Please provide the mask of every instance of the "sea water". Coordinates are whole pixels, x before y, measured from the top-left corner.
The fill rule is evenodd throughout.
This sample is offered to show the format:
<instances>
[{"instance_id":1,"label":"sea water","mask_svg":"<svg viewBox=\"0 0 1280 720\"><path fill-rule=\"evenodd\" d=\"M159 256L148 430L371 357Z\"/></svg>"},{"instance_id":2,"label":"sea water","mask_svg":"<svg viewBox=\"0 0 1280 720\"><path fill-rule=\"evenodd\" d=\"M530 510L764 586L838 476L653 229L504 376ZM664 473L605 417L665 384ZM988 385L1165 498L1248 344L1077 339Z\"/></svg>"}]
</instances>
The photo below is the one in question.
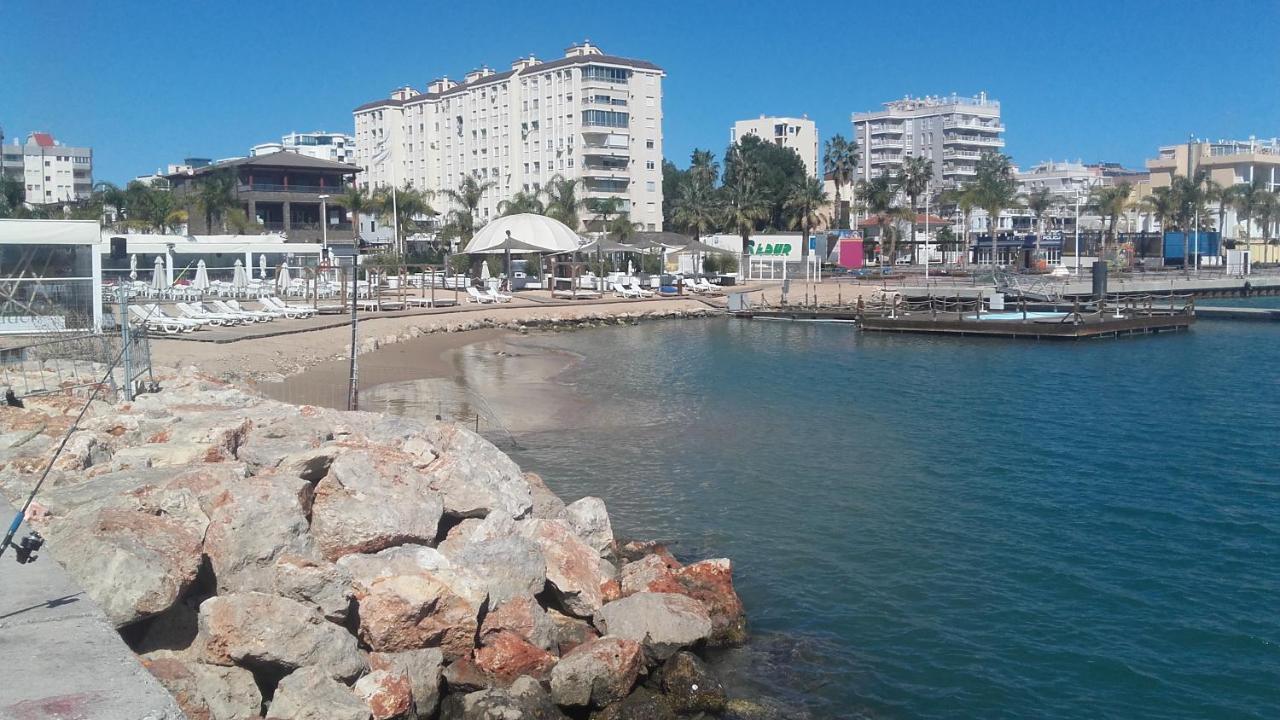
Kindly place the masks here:
<instances>
[{"instance_id":1,"label":"sea water","mask_svg":"<svg viewBox=\"0 0 1280 720\"><path fill-rule=\"evenodd\" d=\"M702 322L664 322L521 339L527 348L568 352L578 361L557 379L561 391L592 399L554 429L520 434L513 455L568 500L590 494L605 499L618 536L665 539L682 558L729 557L749 616L752 643L717 660L733 691L781 698L815 717L928 718L1280 718L1280 324L1203 321L1188 333L1131 339L1045 342L860 334L848 326L722 319Z\"/></svg>"}]
</instances>

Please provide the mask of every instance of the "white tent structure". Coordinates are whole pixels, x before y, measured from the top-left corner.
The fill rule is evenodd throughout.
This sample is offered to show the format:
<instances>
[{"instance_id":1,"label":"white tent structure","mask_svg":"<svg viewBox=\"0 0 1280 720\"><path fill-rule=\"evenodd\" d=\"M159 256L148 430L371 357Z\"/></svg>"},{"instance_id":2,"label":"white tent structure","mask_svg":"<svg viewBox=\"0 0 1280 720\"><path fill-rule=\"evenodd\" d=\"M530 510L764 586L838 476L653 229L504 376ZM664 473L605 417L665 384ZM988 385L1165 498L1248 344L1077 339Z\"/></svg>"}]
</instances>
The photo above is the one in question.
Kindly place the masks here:
<instances>
[{"instance_id":1,"label":"white tent structure","mask_svg":"<svg viewBox=\"0 0 1280 720\"><path fill-rule=\"evenodd\" d=\"M558 254L578 251L582 239L571 228L555 219L532 213L523 213L498 218L490 222L478 231L462 252L469 254L484 253L503 253L509 249L501 247L509 237L536 248L541 252Z\"/></svg>"},{"instance_id":2,"label":"white tent structure","mask_svg":"<svg viewBox=\"0 0 1280 720\"><path fill-rule=\"evenodd\" d=\"M100 224L92 220L56 220L0 219L0 334L100 329L102 325L102 283L100 257L96 250L100 240Z\"/></svg>"}]
</instances>

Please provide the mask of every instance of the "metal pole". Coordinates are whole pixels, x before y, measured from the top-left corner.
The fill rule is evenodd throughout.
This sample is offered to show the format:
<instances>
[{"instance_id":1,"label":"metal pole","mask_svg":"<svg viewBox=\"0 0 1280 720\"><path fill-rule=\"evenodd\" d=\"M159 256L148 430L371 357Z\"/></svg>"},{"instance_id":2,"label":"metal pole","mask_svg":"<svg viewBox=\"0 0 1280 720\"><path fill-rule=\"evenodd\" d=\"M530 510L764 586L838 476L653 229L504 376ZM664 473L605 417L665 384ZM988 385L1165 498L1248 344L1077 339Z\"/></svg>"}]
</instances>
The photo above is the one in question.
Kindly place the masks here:
<instances>
[{"instance_id":1,"label":"metal pole","mask_svg":"<svg viewBox=\"0 0 1280 720\"><path fill-rule=\"evenodd\" d=\"M925 227L924 239L925 245L924 272L924 276L926 280L929 278L929 222L930 202L929 183L926 184Z\"/></svg>"},{"instance_id":2,"label":"metal pole","mask_svg":"<svg viewBox=\"0 0 1280 720\"><path fill-rule=\"evenodd\" d=\"M328 255L327 234L327 207L326 202L329 196L327 195L319 195L321 207L322 241L322 248L323 254L327 259Z\"/></svg>"},{"instance_id":3,"label":"metal pole","mask_svg":"<svg viewBox=\"0 0 1280 720\"><path fill-rule=\"evenodd\" d=\"M128 319L128 310L127 303L128 293L125 285L122 280L118 288L120 312L122 347L122 360L124 376L124 384L125 399L129 402L133 402L132 370L130 327Z\"/></svg>"},{"instance_id":4,"label":"metal pole","mask_svg":"<svg viewBox=\"0 0 1280 720\"><path fill-rule=\"evenodd\" d=\"M1081 258L1080 235L1080 207L1081 195L1078 188L1076 194L1075 221L1075 243L1076 265L1076 276L1079 277L1081 273Z\"/></svg>"},{"instance_id":5,"label":"metal pole","mask_svg":"<svg viewBox=\"0 0 1280 720\"><path fill-rule=\"evenodd\" d=\"M348 410L358 410L358 385L357 340L357 312L359 244L358 235L352 258L351 309L351 336Z\"/></svg>"}]
</instances>

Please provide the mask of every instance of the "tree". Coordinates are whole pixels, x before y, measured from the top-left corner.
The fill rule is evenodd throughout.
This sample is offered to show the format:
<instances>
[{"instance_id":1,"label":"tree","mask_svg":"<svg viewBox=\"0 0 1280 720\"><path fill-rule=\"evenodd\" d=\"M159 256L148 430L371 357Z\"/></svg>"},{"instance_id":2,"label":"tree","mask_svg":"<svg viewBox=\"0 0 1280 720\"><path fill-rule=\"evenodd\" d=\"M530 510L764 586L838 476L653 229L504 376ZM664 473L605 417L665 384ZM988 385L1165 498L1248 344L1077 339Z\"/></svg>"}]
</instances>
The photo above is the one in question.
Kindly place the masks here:
<instances>
[{"instance_id":1,"label":"tree","mask_svg":"<svg viewBox=\"0 0 1280 720\"><path fill-rule=\"evenodd\" d=\"M1160 224L1162 231L1167 231L1175 228L1177 221L1177 200L1171 187L1157 187L1152 190L1151 194L1142 199L1142 207L1149 212L1154 219Z\"/></svg>"},{"instance_id":2,"label":"tree","mask_svg":"<svg viewBox=\"0 0 1280 720\"><path fill-rule=\"evenodd\" d=\"M759 171L740 171L735 175L733 184L727 184L722 188L723 198L723 223L725 228L739 234L742 240L742 250L740 267L749 270L751 247L750 237L760 223L768 219L769 207L757 184Z\"/></svg>"},{"instance_id":3,"label":"tree","mask_svg":"<svg viewBox=\"0 0 1280 720\"><path fill-rule=\"evenodd\" d=\"M207 173L200 182L194 198L194 205L204 217L206 229L212 233L216 221L225 234L227 228L225 217L227 212L238 205L235 194L237 178L230 168L222 168Z\"/></svg>"},{"instance_id":4,"label":"tree","mask_svg":"<svg viewBox=\"0 0 1280 720\"><path fill-rule=\"evenodd\" d=\"M392 243L393 253L403 256L406 250L406 237L421 230L418 218L434 215L435 211L430 205L427 192L419 190L406 183L404 187L396 190L394 194L385 188L379 189L373 196L370 203L374 212L386 223L393 223L395 230L395 236Z\"/></svg>"},{"instance_id":5,"label":"tree","mask_svg":"<svg viewBox=\"0 0 1280 720\"><path fill-rule=\"evenodd\" d=\"M497 185L492 181L481 182L473 175L464 176L456 189L451 188L443 190L441 194L455 206L449 213L450 221L456 224L459 238L465 243L473 237L477 226L478 209L485 193Z\"/></svg>"},{"instance_id":6,"label":"tree","mask_svg":"<svg viewBox=\"0 0 1280 720\"><path fill-rule=\"evenodd\" d=\"M1009 157L1000 152L986 152L977 162L977 179L974 187L976 204L987 212L991 236L992 262L993 269L997 266L998 251L997 240L998 219L1001 212L1016 205L1017 199L1017 184L1012 171L1012 167Z\"/></svg>"},{"instance_id":7,"label":"tree","mask_svg":"<svg viewBox=\"0 0 1280 720\"><path fill-rule=\"evenodd\" d=\"M930 159L922 156L913 156L905 160L897 178L897 185L910 201L910 238L913 256L916 252L916 220L915 216L918 210L920 196L926 193L933 175L933 166Z\"/></svg>"},{"instance_id":8,"label":"tree","mask_svg":"<svg viewBox=\"0 0 1280 720\"><path fill-rule=\"evenodd\" d=\"M609 197L607 198L593 198L588 200L588 209L594 216L596 226L599 232L607 234L610 230L614 217L623 215L623 200L618 197Z\"/></svg>"},{"instance_id":9,"label":"tree","mask_svg":"<svg viewBox=\"0 0 1280 720\"><path fill-rule=\"evenodd\" d=\"M501 201L498 205L498 212L504 216L529 213L534 214L545 214L546 208L543 202L536 193L520 190L508 199Z\"/></svg>"},{"instance_id":10,"label":"tree","mask_svg":"<svg viewBox=\"0 0 1280 720\"><path fill-rule=\"evenodd\" d=\"M565 176L558 174L551 178L543 189L546 198L545 213L548 217L558 220L577 232L581 225L579 213L585 206L585 200L581 200L576 196L580 180L563 177Z\"/></svg>"},{"instance_id":11,"label":"tree","mask_svg":"<svg viewBox=\"0 0 1280 720\"><path fill-rule=\"evenodd\" d=\"M369 193L367 188L359 186L353 183L347 189L340 198L340 202L351 215L354 242L359 249L359 234L361 215L376 212L376 206L375 200Z\"/></svg>"},{"instance_id":12,"label":"tree","mask_svg":"<svg viewBox=\"0 0 1280 720\"><path fill-rule=\"evenodd\" d=\"M793 187L809 175L803 160L795 150L764 141L754 135L746 135L726 151L723 178L724 185L733 185L740 168L752 168L758 173L755 183L769 207L768 226L778 231L788 228L788 216L785 209L785 202Z\"/></svg>"},{"instance_id":13,"label":"tree","mask_svg":"<svg viewBox=\"0 0 1280 720\"><path fill-rule=\"evenodd\" d=\"M714 190L710 184L697 177L690 177L688 182L682 183L679 188L679 194L673 203L674 213L673 222L675 226L692 234L694 240L698 240L701 236L714 228L718 210Z\"/></svg>"},{"instance_id":14,"label":"tree","mask_svg":"<svg viewBox=\"0 0 1280 720\"><path fill-rule=\"evenodd\" d=\"M693 149L691 156L690 172L693 177L713 186L718 178L720 169L713 153L709 150Z\"/></svg>"},{"instance_id":15,"label":"tree","mask_svg":"<svg viewBox=\"0 0 1280 720\"><path fill-rule=\"evenodd\" d=\"M94 184L90 197L90 203L97 206L98 211L97 216L111 227L122 226L125 219L130 214L132 202L139 199L141 193L135 192L131 195L113 183L104 181ZM106 220L106 206L112 207L114 212L110 220Z\"/></svg>"},{"instance_id":16,"label":"tree","mask_svg":"<svg viewBox=\"0 0 1280 720\"><path fill-rule=\"evenodd\" d=\"M0 176L0 218L19 217L24 209L25 191L23 184L16 179L5 176Z\"/></svg>"},{"instance_id":17,"label":"tree","mask_svg":"<svg viewBox=\"0 0 1280 720\"><path fill-rule=\"evenodd\" d=\"M1125 180L1115 185L1103 186L1096 186L1092 189L1088 203L1089 209L1101 216L1106 223L1106 231L1103 241L1103 247L1104 255L1108 244L1108 239L1114 244L1114 233L1119 217L1129 205L1129 198L1132 192L1132 185Z\"/></svg>"},{"instance_id":18,"label":"tree","mask_svg":"<svg viewBox=\"0 0 1280 720\"><path fill-rule=\"evenodd\" d=\"M1205 201L1216 205L1217 214L1216 229L1219 234L1220 239L1225 238L1225 215L1229 204L1232 187L1222 185L1206 176L1203 183L1203 190Z\"/></svg>"},{"instance_id":19,"label":"tree","mask_svg":"<svg viewBox=\"0 0 1280 720\"><path fill-rule=\"evenodd\" d=\"M260 233L264 227L256 221L256 218L249 218L244 210L240 208L234 208L227 211L225 219L225 223L232 234L240 235Z\"/></svg>"},{"instance_id":20,"label":"tree","mask_svg":"<svg viewBox=\"0 0 1280 720\"><path fill-rule=\"evenodd\" d=\"M1047 188L1039 188L1021 196L1025 206L1032 214L1036 222L1036 236L1034 253L1037 260L1041 259L1041 240L1044 234L1044 215L1058 203L1058 198Z\"/></svg>"},{"instance_id":21,"label":"tree","mask_svg":"<svg viewBox=\"0 0 1280 720\"><path fill-rule=\"evenodd\" d=\"M841 190L843 186L851 184L857 167L857 142L847 140L840 134L836 134L826 142L824 156L824 175L832 180L834 187L835 225L839 229L849 229L849 217L842 207Z\"/></svg>"},{"instance_id":22,"label":"tree","mask_svg":"<svg viewBox=\"0 0 1280 720\"><path fill-rule=\"evenodd\" d=\"M1280 218L1280 198L1274 192L1265 192L1257 199L1253 212L1260 224L1264 243L1270 245L1272 227L1273 223Z\"/></svg>"},{"instance_id":23,"label":"tree","mask_svg":"<svg viewBox=\"0 0 1280 720\"><path fill-rule=\"evenodd\" d=\"M882 174L861 185L860 192L866 203L868 212L875 218L880 242L882 246L881 259L882 267L887 261L890 266L896 261L896 254L898 234L893 224L903 218L907 211L898 205L899 190L894 178L886 174Z\"/></svg>"},{"instance_id":24,"label":"tree","mask_svg":"<svg viewBox=\"0 0 1280 720\"><path fill-rule=\"evenodd\" d=\"M801 229L803 233L801 244L802 259L807 260L809 253L809 239L812 229L826 220L820 213L820 208L828 202L828 197L819 180L812 177L806 176L794 184L785 202L792 227Z\"/></svg>"},{"instance_id":25,"label":"tree","mask_svg":"<svg viewBox=\"0 0 1280 720\"><path fill-rule=\"evenodd\" d=\"M1257 213L1262 197L1268 193L1264 179L1256 176L1252 183L1234 186L1231 190L1231 197L1230 202L1245 227L1246 243L1252 239L1252 220Z\"/></svg>"},{"instance_id":26,"label":"tree","mask_svg":"<svg viewBox=\"0 0 1280 720\"><path fill-rule=\"evenodd\" d=\"M943 194L944 202L953 205L959 217L962 228L960 256L963 264L963 258L967 257L969 242L969 236L970 222L973 210L979 206L979 200L977 186L970 185L965 187L953 188Z\"/></svg>"}]
</instances>

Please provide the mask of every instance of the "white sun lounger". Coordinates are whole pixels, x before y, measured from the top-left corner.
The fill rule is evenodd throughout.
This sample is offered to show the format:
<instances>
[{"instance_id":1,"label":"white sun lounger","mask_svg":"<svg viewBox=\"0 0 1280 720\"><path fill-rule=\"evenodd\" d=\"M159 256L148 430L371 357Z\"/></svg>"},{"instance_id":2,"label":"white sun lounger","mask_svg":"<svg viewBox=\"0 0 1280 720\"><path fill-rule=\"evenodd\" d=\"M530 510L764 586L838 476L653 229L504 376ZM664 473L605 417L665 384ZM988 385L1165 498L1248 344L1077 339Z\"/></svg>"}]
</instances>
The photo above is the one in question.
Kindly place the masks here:
<instances>
[{"instance_id":1,"label":"white sun lounger","mask_svg":"<svg viewBox=\"0 0 1280 720\"><path fill-rule=\"evenodd\" d=\"M251 309L241 305L238 300L230 299L224 303L230 310L245 315L251 320L260 320L264 315L267 320L271 320L284 317L288 317L285 313L271 308L265 305L260 309Z\"/></svg>"},{"instance_id":2,"label":"white sun lounger","mask_svg":"<svg viewBox=\"0 0 1280 720\"><path fill-rule=\"evenodd\" d=\"M493 288L489 288L486 293L493 301L501 303L509 302L513 299L511 295L504 294L497 292L497 290Z\"/></svg>"},{"instance_id":3,"label":"white sun lounger","mask_svg":"<svg viewBox=\"0 0 1280 720\"><path fill-rule=\"evenodd\" d=\"M497 302L486 294L480 293L474 286L467 286L466 291L469 298L474 302L483 304Z\"/></svg>"},{"instance_id":4,"label":"white sun lounger","mask_svg":"<svg viewBox=\"0 0 1280 720\"><path fill-rule=\"evenodd\" d=\"M288 318L307 318L313 316L315 312L314 308L288 305L274 297L263 297L258 300L264 311L273 312L283 315Z\"/></svg>"},{"instance_id":5,"label":"white sun lounger","mask_svg":"<svg viewBox=\"0 0 1280 720\"><path fill-rule=\"evenodd\" d=\"M229 305L227 301L215 300L211 302L215 307L224 312L240 318L245 322L266 322L272 320L274 317L266 313L254 311L250 311L239 308L238 304L234 307Z\"/></svg>"},{"instance_id":6,"label":"white sun lounger","mask_svg":"<svg viewBox=\"0 0 1280 720\"><path fill-rule=\"evenodd\" d=\"M166 313L156 304L147 304L142 306L143 309L150 318L161 320L169 321L185 325L194 330L203 328L213 324L206 320L196 320L187 318L171 316Z\"/></svg>"},{"instance_id":7,"label":"white sun lounger","mask_svg":"<svg viewBox=\"0 0 1280 720\"><path fill-rule=\"evenodd\" d=\"M168 334L175 334L193 331L198 328L198 324L183 322L176 318L158 317L150 315L146 309L137 305L131 305L128 309L130 314L135 321L143 325L148 331L158 331Z\"/></svg>"},{"instance_id":8,"label":"white sun lounger","mask_svg":"<svg viewBox=\"0 0 1280 720\"><path fill-rule=\"evenodd\" d=\"M652 297L654 293L651 291L646 290L639 286L637 282L633 278L627 288L638 297L644 298L647 297Z\"/></svg>"}]
</instances>

